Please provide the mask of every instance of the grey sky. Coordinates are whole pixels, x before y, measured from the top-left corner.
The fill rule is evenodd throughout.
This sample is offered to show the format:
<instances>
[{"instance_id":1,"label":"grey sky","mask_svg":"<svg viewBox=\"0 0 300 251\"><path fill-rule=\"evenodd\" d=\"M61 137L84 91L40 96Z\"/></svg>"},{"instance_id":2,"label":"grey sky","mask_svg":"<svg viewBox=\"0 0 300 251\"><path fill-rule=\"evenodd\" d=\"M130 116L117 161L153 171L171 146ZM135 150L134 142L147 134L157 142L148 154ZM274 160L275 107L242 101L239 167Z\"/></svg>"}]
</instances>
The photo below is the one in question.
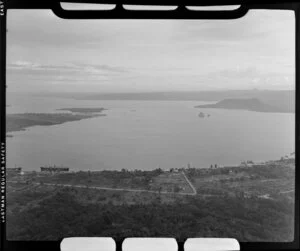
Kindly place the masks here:
<instances>
[{"instance_id":1,"label":"grey sky","mask_svg":"<svg viewBox=\"0 0 300 251\"><path fill-rule=\"evenodd\" d=\"M202 90L229 89L294 89L295 56L294 41L295 37L294 14L289 11L266 11L262 10L250 11L243 19L223 21L214 20L64 20L57 17L50 11L41 10L8 10L8 39L7 60L8 72L7 79L10 91L44 91L48 90L57 91L94 91L112 92Z\"/></svg>"}]
</instances>

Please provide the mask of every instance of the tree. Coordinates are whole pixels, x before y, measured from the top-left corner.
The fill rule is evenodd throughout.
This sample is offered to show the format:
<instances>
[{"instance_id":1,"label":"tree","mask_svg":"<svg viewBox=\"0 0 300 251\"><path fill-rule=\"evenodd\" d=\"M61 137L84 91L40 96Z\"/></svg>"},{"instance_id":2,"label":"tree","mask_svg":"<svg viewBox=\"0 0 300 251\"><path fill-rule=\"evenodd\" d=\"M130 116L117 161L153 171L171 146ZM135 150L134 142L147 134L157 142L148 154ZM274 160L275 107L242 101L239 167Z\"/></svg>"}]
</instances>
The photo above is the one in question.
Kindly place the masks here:
<instances>
[{"instance_id":1,"label":"tree","mask_svg":"<svg viewBox=\"0 0 300 251\"><path fill-rule=\"evenodd\" d=\"M175 185L173 190L176 194L177 193L180 191L180 187L177 185Z\"/></svg>"},{"instance_id":2,"label":"tree","mask_svg":"<svg viewBox=\"0 0 300 251\"><path fill-rule=\"evenodd\" d=\"M162 188L160 185L158 191L160 196L162 189Z\"/></svg>"}]
</instances>

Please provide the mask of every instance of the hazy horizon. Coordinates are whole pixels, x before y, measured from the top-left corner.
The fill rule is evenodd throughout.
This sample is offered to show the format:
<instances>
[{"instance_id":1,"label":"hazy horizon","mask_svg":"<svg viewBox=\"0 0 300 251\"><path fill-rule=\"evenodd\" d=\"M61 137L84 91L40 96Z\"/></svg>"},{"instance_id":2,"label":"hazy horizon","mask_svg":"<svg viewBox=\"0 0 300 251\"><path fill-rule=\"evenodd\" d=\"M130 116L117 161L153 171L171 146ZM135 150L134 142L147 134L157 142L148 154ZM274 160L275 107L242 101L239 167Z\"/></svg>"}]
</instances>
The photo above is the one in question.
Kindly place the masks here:
<instances>
[{"instance_id":1,"label":"hazy horizon","mask_svg":"<svg viewBox=\"0 0 300 251\"><path fill-rule=\"evenodd\" d=\"M128 90L115 92L113 91L101 91L95 92L88 90L80 90L74 91L72 90L63 92L63 93L56 91L51 92L49 89L49 91L31 92L27 92L29 94L37 95L50 94L48 95L63 94L81 94L79 93L86 94L139 94L143 93L147 94L147 93L151 94L160 93L202 93L209 92L213 93L213 92L217 93L226 92L295 92L295 89L278 89L274 90L270 89L262 89L255 88L251 89L220 89L214 90L210 89L198 90L158 90L160 91L154 90L148 90L142 91L138 90L126 91ZM18 94L23 95L27 91L21 91L15 90L17 91L10 91L11 94Z\"/></svg>"}]
</instances>

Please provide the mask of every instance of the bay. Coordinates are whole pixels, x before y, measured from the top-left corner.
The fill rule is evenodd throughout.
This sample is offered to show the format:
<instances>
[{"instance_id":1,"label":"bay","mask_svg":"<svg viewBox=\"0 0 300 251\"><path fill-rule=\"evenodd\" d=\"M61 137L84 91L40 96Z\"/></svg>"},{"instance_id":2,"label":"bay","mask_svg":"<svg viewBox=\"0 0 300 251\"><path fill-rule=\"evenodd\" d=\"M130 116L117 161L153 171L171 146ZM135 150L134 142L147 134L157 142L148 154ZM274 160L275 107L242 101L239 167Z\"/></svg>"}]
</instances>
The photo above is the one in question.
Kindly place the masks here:
<instances>
[{"instance_id":1,"label":"bay","mask_svg":"<svg viewBox=\"0 0 300 251\"><path fill-rule=\"evenodd\" d=\"M206 168L212 164L225 165L235 165L245 160L262 161L277 159L285 155L295 151L295 114L273 113L265 113L237 110L211 109L198 109L193 106L209 103L196 101L156 101L80 100L60 98L45 98L37 97L28 99L29 98L8 99L7 113L42 112L62 112L55 109L74 107L102 107L108 109L102 112L108 116L99 117L50 126L34 126L23 131L10 133L14 136L7 139L7 167L20 166L25 170L39 170L40 166L49 165L60 165L69 166L71 170L119 170L123 168L131 170L137 169L148 170L160 167L165 170L189 165L199 168ZM211 116L202 118L197 117L200 111Z\"/></svg>"}]
</instances>

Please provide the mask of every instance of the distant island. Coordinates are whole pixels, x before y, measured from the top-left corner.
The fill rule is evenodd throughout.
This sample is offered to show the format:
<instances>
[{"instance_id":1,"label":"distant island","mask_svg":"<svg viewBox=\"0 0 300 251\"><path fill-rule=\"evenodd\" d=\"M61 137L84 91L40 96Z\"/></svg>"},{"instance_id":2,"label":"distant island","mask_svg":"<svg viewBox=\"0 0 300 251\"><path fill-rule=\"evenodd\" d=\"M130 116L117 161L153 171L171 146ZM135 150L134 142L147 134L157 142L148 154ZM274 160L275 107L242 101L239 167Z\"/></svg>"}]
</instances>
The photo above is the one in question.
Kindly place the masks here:
<instances>
[{"instance_id":1,"label":"distant island","mask_svg":"<svg viewBox=\"0 0 300 251\"><path fill-rule=\"evenodd\" d=\"M235 109L253 111L259 112L280 113L289 113L293 112L288 109L283 108L271 105L264 103L258 99L256 98L251 98L247 99L225 99L221 101L214 104L210 104L202 105L195 106L195 108L208 108L229 109Z\"/></svg>"},{"instance_id":2,"label":"distant island","mask_svg":"<svg viewBox=\"0 0 300 251\"><path fill-rule=\"evenodd\" d=\"M56 109L58 110L65 111L69 111L75 113L99 113L107 109L103 108L62 108L60 109Z\"/></svg>"},{"instance_id":3,"label":"distant island","mask_svg":"<svg viewBox=\"0 0 300 251\"><path fill-rule=\"evenodd\" d=\"M54 92L40 93L36 96L49 97L56 97L69 98L79 100L127 100L150 101L190 101L217 102L226 99L247 99L256 98L268 105L274 106L278 109L291 113L295 112L295 90L265 90L249 89L247 90L217 90L189 91L143 92L114 93L81 92L71 92L61 93Z\"/></svg>"},{"instance_id":4,"label":"distant island","mask_svg":"<svg viewBox=\"0 0 300 251\"><path fill-rule=\"evenodd\" d=\"M61 124L68 122L91 118L101 116L105 116L105 114L98 114L104 110L104 108L64 108L65 110L67 109L75 111L81 111L81 113L33 113L11 114L7 114L6 119L6 132L22 131L29 127L36 126L47 126ZM98 110L92 113L90 109L96 109ZM7 135L7 137L12 137L11 135Z\"/></svg>"}]
</instances>

